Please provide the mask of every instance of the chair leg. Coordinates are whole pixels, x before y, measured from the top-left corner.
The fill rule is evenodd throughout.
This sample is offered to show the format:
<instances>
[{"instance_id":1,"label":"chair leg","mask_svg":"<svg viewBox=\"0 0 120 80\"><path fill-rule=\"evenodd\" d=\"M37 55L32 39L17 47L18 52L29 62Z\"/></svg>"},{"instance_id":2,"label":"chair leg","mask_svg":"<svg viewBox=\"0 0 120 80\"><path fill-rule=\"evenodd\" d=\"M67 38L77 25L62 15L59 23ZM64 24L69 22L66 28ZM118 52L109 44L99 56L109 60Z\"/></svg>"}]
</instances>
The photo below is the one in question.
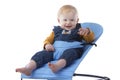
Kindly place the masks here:
<instances>
[{"instance_id":1,"label":"chair leg","mask_svg":"<svg viewBox=\"0 0 120 80\"><path fill-rule=\"evenodd\" d=\"M80 74L74 73L73 76L80 76L91 77L96 78L100 78L100 80L102 79L103 80L110 80L110 78L109 77L101 76L94 75L88 74Z\"/></svg>"}]
</instances>

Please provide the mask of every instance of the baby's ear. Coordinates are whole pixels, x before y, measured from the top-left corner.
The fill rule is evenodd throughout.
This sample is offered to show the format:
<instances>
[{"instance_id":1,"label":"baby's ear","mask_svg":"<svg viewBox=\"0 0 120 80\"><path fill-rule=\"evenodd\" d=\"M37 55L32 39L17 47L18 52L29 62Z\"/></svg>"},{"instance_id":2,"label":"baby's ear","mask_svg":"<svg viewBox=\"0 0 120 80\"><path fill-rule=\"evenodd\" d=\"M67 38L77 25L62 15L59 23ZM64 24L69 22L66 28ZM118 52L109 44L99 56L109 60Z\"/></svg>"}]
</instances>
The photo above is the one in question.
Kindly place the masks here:
<instances>
[{"instance_id":1,"label":"baby's ear","mask_svg":"<svg viewBox=\"0 0 120 80\"><path fill-rule=\"evenodd\" d=\"M79 21L79 17L77 20L77 24Z\"/></svg>"},{"instance_id":2,"label":"baby's ear","mask_svg":"<svg viewBox=\"0 0 120 80\"><path fill-rule=\"evenodd\" d=\"M57 17L58 23L60 23L59 17L58 19Z\"/></svg>"}]
</instances>

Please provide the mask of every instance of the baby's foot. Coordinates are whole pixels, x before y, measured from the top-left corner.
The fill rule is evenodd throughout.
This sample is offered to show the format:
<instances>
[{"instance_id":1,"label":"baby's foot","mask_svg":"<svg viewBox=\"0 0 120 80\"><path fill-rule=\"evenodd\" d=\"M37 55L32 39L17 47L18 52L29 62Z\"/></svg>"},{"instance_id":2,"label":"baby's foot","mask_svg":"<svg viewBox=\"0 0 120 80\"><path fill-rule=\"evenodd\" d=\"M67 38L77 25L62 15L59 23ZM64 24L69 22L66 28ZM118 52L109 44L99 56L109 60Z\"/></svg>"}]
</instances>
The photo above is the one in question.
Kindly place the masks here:
<instances>
[{"instance_id":1,"label":"baby's foot","mask_svg":"<svg viewBox=\"0 0 120 80\"><path fill-rule=\"evenodd\" d=\"M57 72L59 69L60 68L56 65L49 62L48 64L49 68L53 71L51 72L55 72L53 73Z\"/></svg>"},{"instance_id":2,"label":"baby's foot","mask_svg":"<svg viewBox=\"0 0 120 80\"><path fill-rule=\"evenodd\" d=\"M18 68L17 67L16 72L19 72L25 74L25 75L30 76L32 71L25 67L21 67L23 68Z\"/></svg>"}]
</instances>

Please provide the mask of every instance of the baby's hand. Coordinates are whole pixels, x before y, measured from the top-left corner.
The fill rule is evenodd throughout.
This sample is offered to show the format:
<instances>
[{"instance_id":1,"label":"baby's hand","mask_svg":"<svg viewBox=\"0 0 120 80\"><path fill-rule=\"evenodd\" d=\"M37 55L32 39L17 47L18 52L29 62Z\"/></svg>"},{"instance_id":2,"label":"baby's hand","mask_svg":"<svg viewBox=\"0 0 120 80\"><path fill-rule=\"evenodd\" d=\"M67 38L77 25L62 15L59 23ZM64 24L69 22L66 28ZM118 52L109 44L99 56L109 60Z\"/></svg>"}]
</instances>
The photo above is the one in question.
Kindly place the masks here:
<instances>
[{"instance_id":1,"label":"baby's hand","mask_svg":"<svg viewBox=\"0 0 120 80\"><path fill-rule=\"evenodd\" d=\"M49 44L46 44L45 47L46 50L49 51L54 51L54 49L53 45Z\"/></svg>"},{"instance_id":2,"label":"baby's hand","mask_svg":"<svg viewBox=\"0 0 120 80\"><path fill-rule=\"evenodd\" d=\"M89 29L85 28L81 28L78 30L78 34L84 36L88 35L90 33Z\"/></svg>"}]
</instances>

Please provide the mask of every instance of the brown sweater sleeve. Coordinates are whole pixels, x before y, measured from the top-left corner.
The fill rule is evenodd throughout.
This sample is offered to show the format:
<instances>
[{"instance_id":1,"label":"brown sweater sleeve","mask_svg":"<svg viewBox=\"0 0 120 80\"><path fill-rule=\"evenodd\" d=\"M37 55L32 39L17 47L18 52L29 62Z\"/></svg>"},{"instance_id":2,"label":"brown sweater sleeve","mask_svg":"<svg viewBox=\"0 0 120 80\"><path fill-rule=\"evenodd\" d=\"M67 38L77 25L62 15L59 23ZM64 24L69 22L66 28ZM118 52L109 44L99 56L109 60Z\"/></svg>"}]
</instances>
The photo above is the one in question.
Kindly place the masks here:
<instances>
[{"instance_id":1,"label":"brown sweater sleeve","mask_svg":"<svg viewBox=\"0 0 120 80\"><path fill-rule=\"evenodd\" d=\"M54 38L54 32L50 32L52 33L44 40L44 46L43 46L45 49L45 45L48 44L53 44Z\"/></svg>"},{"instance_id":2,"label":"brown sweater sleeve","mask_svg":"<svg viewBox=\"0 0 120 80\"><path fill-rule=\"evenodd\" d=\"M93 32L88 28L90 32L88 35L84 36L83 35L83 39L87 42L88 42L88 43L93 41L95 37L94 34L94 32Z\"/></svg>"}]
</instances>

